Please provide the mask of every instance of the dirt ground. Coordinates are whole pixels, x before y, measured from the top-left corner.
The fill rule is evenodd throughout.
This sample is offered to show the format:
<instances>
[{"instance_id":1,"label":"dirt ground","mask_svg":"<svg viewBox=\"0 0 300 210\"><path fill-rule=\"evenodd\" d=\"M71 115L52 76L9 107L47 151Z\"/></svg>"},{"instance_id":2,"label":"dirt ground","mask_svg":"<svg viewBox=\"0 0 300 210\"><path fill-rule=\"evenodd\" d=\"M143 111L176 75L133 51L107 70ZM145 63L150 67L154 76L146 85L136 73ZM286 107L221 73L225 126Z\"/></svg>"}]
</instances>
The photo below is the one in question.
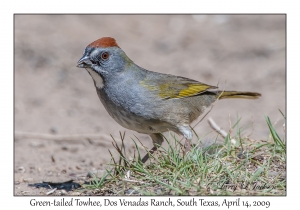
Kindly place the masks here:
<instances>
[{"instance_id":1,"label":"dirt ground","mask_svg":"<svg viewBox=\"0 0 300 210\"><path fill-rule=\"evenodd\" d=\"M269 132L264 116L269 116L281 136L284 136L283 125L283 118L278 109L285 113L286 105L286 76L285 15L280 15L15 15L15 69L15 105L14 180L15 195L45 195L50 189L31 187L27 184L40 183L44 181L61 182L72 180L81 183L86 180L87 172L97 172L101 175L110 159L108 149L114 151L110 134L119 139L119 131L126 132L126 141L128 152L133 152L134 148L131 139L137 137L149 148L152 143L148 136L127 130L119 125L108 115L97 96L91 77L84 69L75 68L77 61L81 58L84 48L93 41L104 36L114 37L119 45L135 63L149 70L187 77L212 85L218 85L221 89L260 92L263 96L257 100L239 100L235 99L219 101L208 115L195 129L198 135L208 139L216 136L207 123L208 117L212 117L225 131L229 129L229 114L233 125L239 115L242 119L240 125L247 128L242 134L257 140L269 138ZM98 135L99 138L70 137L66 140L45 140L45 134L52 135L53 139L73 135ZM57 195L75 193L56 190ZM28 132L40 135L40 137L28 137Z\"/></svg>"}]
</instances>

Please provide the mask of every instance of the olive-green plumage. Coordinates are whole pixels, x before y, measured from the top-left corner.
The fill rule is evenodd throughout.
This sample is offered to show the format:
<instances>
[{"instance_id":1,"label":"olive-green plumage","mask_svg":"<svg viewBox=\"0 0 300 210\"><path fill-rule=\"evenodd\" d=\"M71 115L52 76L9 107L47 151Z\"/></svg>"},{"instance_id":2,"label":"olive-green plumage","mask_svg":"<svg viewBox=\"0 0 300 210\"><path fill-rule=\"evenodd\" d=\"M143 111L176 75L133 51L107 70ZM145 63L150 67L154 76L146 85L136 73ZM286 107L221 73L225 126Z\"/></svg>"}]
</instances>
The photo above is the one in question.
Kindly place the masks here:
<instances>
[{"instance_id":1,"label":"olive-green plumage","mask_svg":"<svg viewBox=\"0 0 300 210\"><path fill-rule=\"evenodd\" d=\"M126 128L142 133L150 135L154 144L154 146L150 152L154 152L163 141L161 133L170 130L183 135L186 139L185 147L187 153L190 149L190 142L192 138L192 131L189 124L199 117L212 103L218 99L235 98L256 99L262 94L253 92L229 91L218 90L218 87L206 84L187 78L145 70L134 63L118 45L114 39L109 37L105 37L95 41L86 47L83 57L78 62L78 67L85 68L92 77L99 97L102 103L110 115L121 125ZM148 158L147 154L143 159L144 163Z\"/></svg>"},{"instance_id":2,"label":"olive-green plumage","mask_svg":"<svg viewBox=\"0 0 300 210\"><path fill-rule=\"evenodd\" d=\"M189 97L197 95L204 92L209 89L211 89L218 88L213 86L208 85L195 81L186 78L178 77L173 77L169 76L167 80L155 80L155 82L152 80L143 80L139 82L140 85L154 92L154 91L157 92L158 96L163 99L171 99Z\"/></svg>"}]
</instances>

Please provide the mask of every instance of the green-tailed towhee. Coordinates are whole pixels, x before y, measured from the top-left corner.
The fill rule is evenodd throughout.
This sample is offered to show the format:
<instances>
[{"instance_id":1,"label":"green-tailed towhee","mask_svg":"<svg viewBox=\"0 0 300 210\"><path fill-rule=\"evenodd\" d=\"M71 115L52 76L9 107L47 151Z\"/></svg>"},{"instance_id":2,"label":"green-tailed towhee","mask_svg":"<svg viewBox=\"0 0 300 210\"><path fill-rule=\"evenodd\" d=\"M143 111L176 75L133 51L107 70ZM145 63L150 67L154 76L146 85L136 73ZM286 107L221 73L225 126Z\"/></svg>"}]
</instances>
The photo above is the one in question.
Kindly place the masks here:
<instances>
[{"instance_id":1,"label":"green-tailed towhee","mask_svg":"<svg viewBox=\"0 0 300 210\"><path fill-rule=\"evenodd\" d=\"M149 152L152 153L162 144L163 140L162 132L173 131L178 134L182 134L185 138L185 153L190 150L190 143L193 133L190 124L202 114L206 108L218 99L233 98L244 98L251 99L258 98L262 94L253 92L226 91L218 90L216 86L209 85L187 78L166 74L149 71L140 67L133 62L118 45L114 39L109 37L103 37L93 42L86 47L83 56L78 62L77 67L85 68L91 76L93 78L97 93L102 103L112 118L113 118L122 126L128 129L151 136L154 146ZM141 160L144 162L149 158L148 154Z\"/></svg>"}]
</instances>

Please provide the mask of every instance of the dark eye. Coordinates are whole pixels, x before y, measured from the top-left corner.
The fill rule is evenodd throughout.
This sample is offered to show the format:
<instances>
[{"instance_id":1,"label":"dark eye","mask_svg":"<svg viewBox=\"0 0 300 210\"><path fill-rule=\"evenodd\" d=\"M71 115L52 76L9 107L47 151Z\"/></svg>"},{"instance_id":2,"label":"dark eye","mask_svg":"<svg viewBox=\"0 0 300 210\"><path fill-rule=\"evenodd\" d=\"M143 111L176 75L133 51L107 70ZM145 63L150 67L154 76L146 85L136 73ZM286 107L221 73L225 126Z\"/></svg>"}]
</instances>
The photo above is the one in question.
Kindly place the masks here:
<instances>
[{"instance_id":1,"label":"dark eye","mask_svg":"<svg viewBox=\"0 0 300 210\"><path fill-rule=\"evenodd\" d=\"M108 52L104 52L101 54L101 58L104 60L105 60L109 57L109 53Z\"/></svg>"}]
</instances>

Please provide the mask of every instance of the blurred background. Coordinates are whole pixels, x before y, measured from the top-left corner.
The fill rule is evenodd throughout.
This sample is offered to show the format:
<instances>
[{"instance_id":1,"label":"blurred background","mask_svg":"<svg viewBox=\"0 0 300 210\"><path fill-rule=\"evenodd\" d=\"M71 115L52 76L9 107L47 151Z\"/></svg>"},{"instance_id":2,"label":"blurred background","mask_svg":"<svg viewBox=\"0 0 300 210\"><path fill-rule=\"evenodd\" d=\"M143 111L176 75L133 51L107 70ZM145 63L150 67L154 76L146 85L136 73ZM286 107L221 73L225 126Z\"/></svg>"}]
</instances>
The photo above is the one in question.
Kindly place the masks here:
<instances>
[{"instance_id":1,"label":"blurred background","mask_svg":"<svg viewBox=\"0 0 300 210\"><path fill-rule=\"evenodd\" d=\"M146 146L153 147L149 136L127 130L119 125L108 115L97 96L93 82L89 74L83 69L76 68L76 64L88 44L101 37L108 36L115 38L118 44L137 65L149 70L182 76L213 85L218 85L221 89L260 92L263 96L257 100L228 99L219 101L208 115L195 128L196 133L205 139L215 138L216 134L209 126L207 122L208 117L212 117L216 123L226 131L241 117L240 127L245 129L242 134L256 140L269 139L269 131L264 116L269 116L279 134L284 135L283 127L284 121L279 109L284 113L286 108L286 52L286 21L286 15L15 15L15 120L15 132L28 132L59 135L82 134L103 134L102 141L48 141L30 138L15 138L15 170L16 194L23 194L28 190L25 183L52 180L64 180L92 170L103 170L110 159L108 149L112 150L110 134L117 137L126 130L126 141L129 152L133 150L132 138L136 135ZM38 190L30 193L39 194Z\"/></svg>"}]
</instances>

